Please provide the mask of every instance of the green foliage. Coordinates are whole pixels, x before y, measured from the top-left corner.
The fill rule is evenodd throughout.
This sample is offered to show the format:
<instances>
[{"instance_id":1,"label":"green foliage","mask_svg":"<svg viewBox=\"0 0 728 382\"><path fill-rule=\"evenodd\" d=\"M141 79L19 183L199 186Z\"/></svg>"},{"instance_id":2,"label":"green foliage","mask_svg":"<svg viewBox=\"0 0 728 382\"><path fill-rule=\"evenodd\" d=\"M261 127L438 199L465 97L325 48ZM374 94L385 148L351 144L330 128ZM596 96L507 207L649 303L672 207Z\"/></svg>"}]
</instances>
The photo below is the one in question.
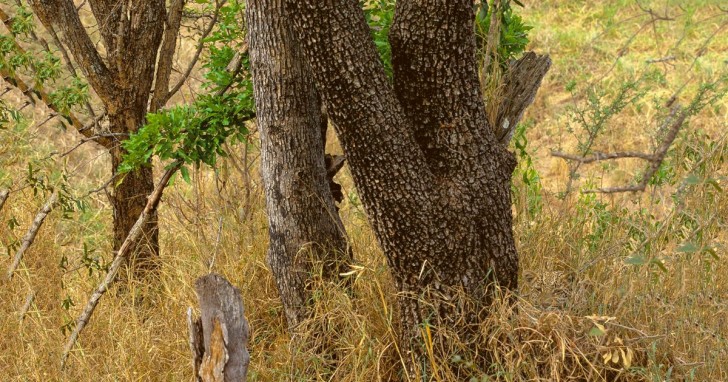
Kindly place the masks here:
<instances>
[{"instance_id":1,"label":"green foliage","mask_svg":"<svg viewBox=\"0 0 728 382\"><path fill-rule=\"evenodd\" d=\"M71 110L74 107L88 102L89 98L88 84L79 78L74 76L69 86L62 87L50 93L49 96L52 103L59 109L62 114L68 114Z\"/></svg>"},{"instance_id":2,"label":"green foliage","mask_svg":"<svg viewBox=\"0 0 728 382\"><path fill-rule=\"evenodd\" d=\"M529 219L535 218L541 211L542 207L542 189L539 175L536 169L531 156L528 151L528 140L525 132L535 124L532 119L518 125L512 141L514 145L518 159L518 166L515 171L514 176L514 181L511 186L513 195L518 195L520 192L525 193L525 208ZM522 199L515 197L516 204Z\"/></svg>"},{"instance_id":3,"label":"green foliage","mask_svg":"<svg viewBox=\"0 0 728 382\"><path fill-rule=\"evenodd\" d=\"M16 9L16 13L14 17L11 25L10 32L15 36L27 36L33 32L34 28L33 13L23 5L19 5Z\"/></svg>"},{"instance_id":4,"label":"green foliage","mask_svg":"<svg viewBox=\"0 0 728 382\"><path fill-rule=\"evenodd\" d=\"M240 93L219 96L213 95L204 95L191 105L177 106L159 113L147 114L147 124L122 144L128 153L118 170L123 174L149 162L154 154L162 160L181 160L187 164L199 165L203 163L211 166L215 166L217 155L226 156L222 146L229 137L235 140L243 140L248 132L244 122L253 117L253 103L251 94Z\"/></svg>"},{"instance_id":5,"label":"green foliage","mask_svg":"<svg viewBox=\"0 0 728 382\"><path fill-rule=\"evenodd\" d=\"M240 57L240 68L231 70L228 68L238 52L242 49L241 45L244 40L244 31L241 26L242 4L237 1L233 1L220 8L219 18L212 32L204 41L206 49L203 59L204 80L202 87L207 93L200 96L191 104L176 106L154 113L147 114L147 124L129 137L122 145L127 152L119 169L119 173L126 173L140 166L150 164L150 159L155 156L164 161L181 161L187 165L198 166L202 163L214 167L218 156L227 156L223 146L227 140L238 141L244 140L248 133L245 122L255 117L252 81L250 77L248 55ZM189 170L182 166L181 171L184 180L189 180ZM211 11L215 3L210 2L206 11Z\"/></svg>"},{"instance_id":6,"label":"green foliage","mask_svg":"<svg viewBox=\"0 0 728 382\"><path fill-rule=\"evenodd\" d=\"M486 2L481 2L478 6L475 22L475 30L481 50L479 56L486 54L484 50L487 41L492 16L500 17L499 23L499 27L498 45L496 49L496 57L493 57L494 61L499 63L502 69L507 68L509 60L517 58L520 54L524 52L529 41L528 34L532 27L524 23L523 19L513 11L511 4L511 0L503 0L497 7L493 5L489 6ZM524 7L519 1L513 0L516 5Z\"/></svg>"},{"instance_id":7,"label":"green foliage","mask_svg":"<svg viewBox=\"0 0 728 382\"><path fill-rule=\"evenodd\" d=\"M376 46L388 77L392 77L393 72L392 65L391 48L388 38L394 15L395 5L395 0L367 0L363 5L366 19L371 29L372 37Z\"/></svg>"}]
</instances>

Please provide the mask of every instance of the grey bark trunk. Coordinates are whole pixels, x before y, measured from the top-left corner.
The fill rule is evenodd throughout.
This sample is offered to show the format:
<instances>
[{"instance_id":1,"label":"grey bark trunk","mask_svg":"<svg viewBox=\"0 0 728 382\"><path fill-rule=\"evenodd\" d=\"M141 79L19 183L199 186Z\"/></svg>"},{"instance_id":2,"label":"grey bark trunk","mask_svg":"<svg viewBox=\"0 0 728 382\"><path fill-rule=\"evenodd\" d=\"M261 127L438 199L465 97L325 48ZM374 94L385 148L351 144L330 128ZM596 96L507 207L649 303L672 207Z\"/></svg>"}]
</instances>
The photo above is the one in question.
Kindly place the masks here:
<instances>
[{"instance_id":1,"label":"grey bark trunk","mask_svg":"<svg viewBox=\"0 0 728 382\"><path fill-rule=\"evenodd\" d=\"M324 157L324 143L321 132L322 116L319 98L288 23L282 0L252 0L247 3L246 14L251 64L261 145L261 172L264 185L269 225L270 242L267 256L284 306L289 328L294 329L307 315L306 306L310 297L308 285L316 266L322 266L324 278L336 279L339 273L338 268L348 258L346 237L329 186Z\"/></svg>"}]
</instances>

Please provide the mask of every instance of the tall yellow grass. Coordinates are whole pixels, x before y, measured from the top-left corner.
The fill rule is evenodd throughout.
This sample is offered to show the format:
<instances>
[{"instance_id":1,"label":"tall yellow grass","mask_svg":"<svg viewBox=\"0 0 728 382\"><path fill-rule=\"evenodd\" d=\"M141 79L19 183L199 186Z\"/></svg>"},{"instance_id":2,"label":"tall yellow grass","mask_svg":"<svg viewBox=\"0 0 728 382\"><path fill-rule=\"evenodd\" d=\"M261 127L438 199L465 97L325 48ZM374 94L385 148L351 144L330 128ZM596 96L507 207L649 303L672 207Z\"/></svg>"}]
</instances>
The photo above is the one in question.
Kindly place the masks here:
<instances>
[{"instance_id":1,"label":"tall yellow grass","mask_svg":"<svg viewBox=\"0 0 728 382\"><path fill-rule=\"evenodd\" d=\"M550 149L573 150L576 140L568 132L568 106L584 100L564 90L571 79L582 86L592 82L612 92L628 76L646 69L646 60L675 54L675 60L662 66L671 90L692 77L685 91L687 97L700 81L727 68L728 15L712 2L653 1L643 2L643 7L674 15L676 21L659 23L628 40L648 20L633 1L528 1L522 15L533 26L531 49L550 54L555 63L528 115L534 122L527 134L530 153L540 177L541 212L530 215L528 186L516 175L514 190L515 231L523 270L515 306L499 305L482 325L478 344L454 344L445 357L432 357L426 380L445 381L460 378L509 381L604 380L652 381L675 380L728 381L728 267L727 263L728 175L728 110L726 100L695 117L677 141L669 161L674 181L639 195L588 196L575 193L564 199L557 198L569 175L564 161L548 156ZM255 136L246 152L253 182L245 188L242 146L215 171L195 170L191 185L179 180L165 195L160 212L162 270L155 279L105 296L72 354L66 371L59 370L64 325L77 317L88 295L103 275L80 265L84 243L106 262L110 261L110 207L100 192L88 197L91 209L64 219L58 210L50 216L12 282L0 284L0 379L16 381L171 381L192 380L184 311L197 302L192 285L197 277L211 271L221 273L241 289L252 330L250 381L385 381L397 378L401 360L396 344L396 290L346 171L339 178L349 196L340 209L356 258L354 292L351 296L334 285L316 284L313 321L294 339L289 336L273 279L266 265L267 227L260 181L257 173ZM73 136L36 128L31 123L25 131L0 130L2 164L19 185L29 160L73 144ZM647 150L652 143L657 111L647 106L640 110L629 108L613 120L597 144L598 150ZM21 236L44 199L28 189L14 193L0 212L0 239L4 249ZM108 164L100 153L84 147L54 166L67 168L78 196L104 182ZM580 181L613 186L632 181L643 165L636 160L585 168ZM471 364L476 349L492 351L491 368L484 371ZM435 324L423 327L426 349L434 336L448 334ZM313 352L321 330L326 330L329 355ZM36 299L22 322L18 315L29 293L35 291ZM710 38L705 53L692 64L702 43ZM0 253L0 268L6 269L11 257ZM58 266L63 255L69 259L66 271ZM11 230L7 223L14 217L20 225ZM637 257L644 265L628 264ZM617 60L621 46L628 50ZM65 310L63 300L75 303Z\"/></svg>"}]
</instances>

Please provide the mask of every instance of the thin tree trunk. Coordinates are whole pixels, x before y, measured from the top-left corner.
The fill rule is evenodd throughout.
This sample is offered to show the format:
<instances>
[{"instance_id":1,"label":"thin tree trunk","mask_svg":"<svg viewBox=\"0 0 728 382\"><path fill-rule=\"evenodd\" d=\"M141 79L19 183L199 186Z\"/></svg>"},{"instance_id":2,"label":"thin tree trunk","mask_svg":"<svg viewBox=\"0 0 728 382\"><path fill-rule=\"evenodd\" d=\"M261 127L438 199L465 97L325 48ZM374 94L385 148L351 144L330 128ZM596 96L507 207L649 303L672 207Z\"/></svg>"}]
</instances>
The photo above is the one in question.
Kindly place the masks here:
<instances>
[{"instance_id":1,"label":"thin tree trunk","mask_svg":"<svg viewBox=\"0 0 728 382\"><path fill-rule=\"evenodd\" d=\"M160 70L153 105L155 110L163 105L163 101L169 97L168 86L171 57L174 53L174 37L178 31L181 8L185 2L175 1L170 5L169 20L165 0L150 0L142 2L133 2L110 0L96 0L89 3L99 28L100 42L104 45L103 56L96 47L98 41L92 40L79 16L79 11L72 0L32 0L28 2L46 29L61 32L61 40L65 44L108 112L112 138L102 142L111 155L114 187L111 197L114 219L114 249L118 250L144 207L148 196L154 188L152 171L149 166L127 174L121 182L116 178L118 166L121 162L123 153L120 143L144 124L158 60L158 54L166 24L168 34L167 42L161 51ZM153 269L159 249L156 215L142 228L141 241L131 248L140 271Z\"/></svg>"},{"instance_id":2,"label":"thin tree trunk","mask_svg":"<svg viewBox=\"0 0 728 382\"><path fill-rule=\"evenodd\" d=\"M115 182L110 199L113 209L113 247L114 253L118 251L147 203L147 197L154 189L152 167L145 166L137 170L125 174L120 183ZM141 276L158 268L159 238L157 213L155 209L152 215L145 224L137 242L132 245L129 253L128 264L137 276ZM122 160L123 149L114 147L111 151L112 161L112 177L116 180L118 167Z\"/></svg>"},{"instance_id":3,"label":"thin tree trunk","mask_svg":"<svg viewBox=\"0 0 728 382\"><path fill-rule=\"evenodd\" d=\"M247 3L246 15L250 48L250 59L254 84L258 124L261 140L261 172L264 184L269 225L270 242L268 252L268 262L277 284L290 329L295 328L307 315L306 306L310 297L309 282L319 262L325 278L336 279L339 273L338 268L348 257L346 240L343 226L337 213L327 177L324 158L324 143L321 133L322 116L319 98L286 19L294 16L287 16L283 6L283 0L252 0Z\"/></svg>"}]
</instances>

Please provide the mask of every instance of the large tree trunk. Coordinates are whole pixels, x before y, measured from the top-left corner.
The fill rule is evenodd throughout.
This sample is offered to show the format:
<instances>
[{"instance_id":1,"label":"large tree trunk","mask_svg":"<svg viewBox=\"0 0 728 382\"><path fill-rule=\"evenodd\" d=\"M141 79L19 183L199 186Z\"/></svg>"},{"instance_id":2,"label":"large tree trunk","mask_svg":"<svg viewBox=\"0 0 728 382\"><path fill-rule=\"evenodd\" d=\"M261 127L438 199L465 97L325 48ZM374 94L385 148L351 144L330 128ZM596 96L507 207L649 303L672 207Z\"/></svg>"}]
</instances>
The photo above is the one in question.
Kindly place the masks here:
<instances>
[{"instance_id":1,"label":"large tree trunk","mask_svg":"<svg viewBox=\"0 0 728 382\"><path fill-rule=\"evenodd\" d=\"M168 89L170 66L179 25L179 16L185 1L172 0L168 20L165 0L136 1L96 0L88 2L97 22L105 53L104 57L99 53L79 17L78 10L72 0L31 0L30 5L47 29L60 31L62 40L72 54L90 84L105 106L109 119L109 131L96 134L106 134L105 147L111 155L112 173L114 183L112 196L114 249L118 250L146 203L146 198L154 188L151 166L128 173L121 182L115 177L123 156L122 141L144 124L157 64L157 57L167 22L165 45L162 49L154 94L153 111L160 107L169 96ZM132 250L132 257L139 266L136 270L147 270L154 268L159 250L156 216L144 228L142 239Z\"/></svg>"},{"instance_id":2,"label":"large tree trunk","mask_svg":"<svg viewBox=\"0 0 728 382\"><path fill-rule=\"evenodd\" d=\"M147 197L154 189L152 167L143 167L137 170L125 174L121 183L114 183L113 192L110 197L113 209L113 248L116 253L119 249L147 203ZM152 216L142 230L142 234L139 240L134 244L130 250L129 264L138 276L153 270L159 266L157 259L159 250L157 214L155 209ZM112 161L112 177L116 180L118 167L122 160L123 151L119 146L110 150Z\"/></svg>"},{"instance_id":3,"label":"large tree trunk","mask_svg":"<svg viewBox=\"0 0 728 382\"><path fill-rule=\"evenodd\" d=\"M421 348L420 327L426 319L444 324L466 336L487 310L495 284L510 290L517 288L518 259L512 229L510 190L511 175L516 163L514 156L501 145L488 125L479 84L473 29L472 0L398 1L390 38L393 52L394 88L389 84L373 43L359 3L353 0L325 0L313 2L285 0L295 17L289 18L329 115L336 129L371 224L387 258L400 293L399 300L403 348L416 352ZM458 291L464 291L470 304L458 304L453 301Z\"/></svg>"},{"instance_id":4,"label":"large tree trunk","mask_svg":"<svg viewBox=\"0 0 728 382\"><path fill-rule=\"evenodd\" d=\"M307 315L306 306L310 297L309 283L317 266L323 267L323 277L335 280L339 273L338 268L348 258L346 237L329 186L324 158L324 142L320 127L325 120L321 113L321 105L310 75L302 59L299 46L295 45L282 0L250 0L247 4L246 14L258 123L261 141L261 172L264 184L269 225L269 237L268 262L277 284L290 329L294 329Z\"/></svg>"}]
</instances>

